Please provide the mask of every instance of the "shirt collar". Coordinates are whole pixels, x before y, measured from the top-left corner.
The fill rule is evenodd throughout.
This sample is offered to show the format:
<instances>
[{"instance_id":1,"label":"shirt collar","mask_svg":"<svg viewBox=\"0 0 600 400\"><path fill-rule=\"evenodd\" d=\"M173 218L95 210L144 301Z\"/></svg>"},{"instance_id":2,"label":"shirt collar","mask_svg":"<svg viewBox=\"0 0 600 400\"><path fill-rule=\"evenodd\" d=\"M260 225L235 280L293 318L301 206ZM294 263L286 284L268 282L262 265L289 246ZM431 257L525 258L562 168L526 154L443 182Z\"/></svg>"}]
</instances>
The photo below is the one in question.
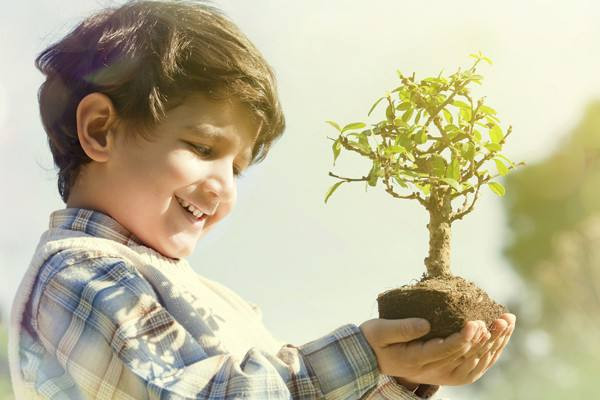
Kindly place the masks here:
<instances>
[{"instance_id":1,"label":"shirt collar","mask_svg":"<svg viewBox=\"0 0 600 400\"><path fill-rule=\"evenodd\" d=\"M53 211L50 215L49 228L57 228L84 232L92 236L109 239L130 246L142 245L142 241L111 217L99 211L82 208L67 208Z\"/></svg>"}]
</instances>

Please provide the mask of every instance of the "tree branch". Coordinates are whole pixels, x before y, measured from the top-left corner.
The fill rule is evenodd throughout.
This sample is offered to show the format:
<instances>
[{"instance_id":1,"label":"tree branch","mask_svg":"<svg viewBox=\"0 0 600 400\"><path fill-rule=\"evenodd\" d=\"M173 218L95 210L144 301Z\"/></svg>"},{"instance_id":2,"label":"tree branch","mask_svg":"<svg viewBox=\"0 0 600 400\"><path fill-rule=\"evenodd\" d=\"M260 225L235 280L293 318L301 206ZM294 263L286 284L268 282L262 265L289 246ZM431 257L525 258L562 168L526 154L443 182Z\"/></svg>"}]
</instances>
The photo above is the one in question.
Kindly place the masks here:
<instances>
[{"instance_id":1,"label":"tree branch","mask_svg":"<svg viewBox=\"0 0 600 400\"><path fill-rule=\"evenodd\" d=\"M386 173L384 177L384 182L386 187L385 191L394 197L400 199L414 199L418 200L421 204L427 207L427 203L428 204L426 200L422 198L418 192L414 192L409 195L401 195L395 192L393 189L392 185L389 180L389 175Z\"/></svg>"},{"instance_id":2,"label":"tree branch","mask_svg":"<svg viewBox=\"0 0 600 400\"><path fill-rule=\"evenodd\" d=\"M368 177L363 176L362 178L352 178L342 177L335 174L330 171L329 174L329 176L337 178L347 182L366 181L368 181Z\"/></svg>"}]
</instances>

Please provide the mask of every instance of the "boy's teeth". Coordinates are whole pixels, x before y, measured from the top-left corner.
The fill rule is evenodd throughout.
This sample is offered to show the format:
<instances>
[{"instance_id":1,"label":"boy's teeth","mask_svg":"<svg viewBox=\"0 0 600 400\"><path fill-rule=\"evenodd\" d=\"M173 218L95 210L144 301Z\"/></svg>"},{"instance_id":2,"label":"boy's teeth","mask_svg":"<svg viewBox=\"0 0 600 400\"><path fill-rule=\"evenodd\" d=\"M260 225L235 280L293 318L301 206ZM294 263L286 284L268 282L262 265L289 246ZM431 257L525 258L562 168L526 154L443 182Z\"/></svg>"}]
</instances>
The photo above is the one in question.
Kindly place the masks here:
<instances>
[{"instance_id":1,"label":"boy's teeth","mask_svg":"<svg viewBox=\"0 0 600 400\"><path fill-rule=\"evenodd\" d=\"M178 199L181 205L194 215L194 216L199 217L204 214L202 212L196 208L191 204L184 200L180 199Z\"/></svg>"}]
</instances>

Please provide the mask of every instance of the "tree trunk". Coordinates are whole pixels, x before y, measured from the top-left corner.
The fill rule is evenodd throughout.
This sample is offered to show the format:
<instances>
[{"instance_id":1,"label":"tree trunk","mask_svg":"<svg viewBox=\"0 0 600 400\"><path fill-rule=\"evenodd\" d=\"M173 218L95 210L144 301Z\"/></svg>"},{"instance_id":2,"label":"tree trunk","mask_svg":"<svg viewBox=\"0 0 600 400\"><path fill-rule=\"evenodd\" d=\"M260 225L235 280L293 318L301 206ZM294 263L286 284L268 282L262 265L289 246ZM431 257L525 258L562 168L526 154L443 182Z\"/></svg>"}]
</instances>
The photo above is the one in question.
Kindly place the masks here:
<instances>
[{"instance_id":1,"label":"tree trunk","mask_svg":"<svg viewBox=\"0 0 600 400\"><path fill-rule=\"evenodd\" d=\"M451 222L450 224L451 204L450 199L448 195L442 191L436 190L432 190L428 209L430 216L430 220L427 226L430 234L429 247L429 254L425 261L428 277L434 277L446 275L451 275L450 266Z\"/></svg>"}]
</instances>

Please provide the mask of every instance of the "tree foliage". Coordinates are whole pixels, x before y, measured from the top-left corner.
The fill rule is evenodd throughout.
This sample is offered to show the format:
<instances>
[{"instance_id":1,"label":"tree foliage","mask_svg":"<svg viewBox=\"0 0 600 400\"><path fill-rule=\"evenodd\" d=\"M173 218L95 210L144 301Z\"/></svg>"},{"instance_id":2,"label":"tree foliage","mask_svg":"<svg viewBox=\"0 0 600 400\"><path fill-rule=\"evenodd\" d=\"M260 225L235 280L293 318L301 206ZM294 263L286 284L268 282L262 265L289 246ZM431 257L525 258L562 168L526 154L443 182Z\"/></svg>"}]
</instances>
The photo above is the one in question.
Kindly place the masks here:
<instances>
[{"instance_id":1,"label":"tree foliage","mask_svg":"<svg viewBox=\"0 0 600 400\"><path fill-rule=\"evenodd\" d=\"M491 64L491 60L480 53L471 55L475 60L471 67L463 71L459 70L446 77L442 74L417 80L414 74L407 76L398 71L400 85L375 101L368 113L368 117L376 111L385 111L385 118L369 125L363 122L355 122L343 125L333 121L325 121L339 133L337 137L331 138L334 164L343 151L355 153L369 160L369 171L364 176L356 178L343 177L330 172L338 181L326 192L325 203L344 182L363 182L370 188L382 183L386 191L395 198L418 200L425 208L429 206L432 192L459 204L449 216L451 222L461 218L472 210L482 187L487 186L496 194L502 197L505 193L505 187L495 179L508 173L516 164L500 153L512 128L503 129L495 109L485 103L485 98L474 99L469 86L482 84L483 76L477 73L477 67L483 61Z\"/></svg>"}]
</instances>

